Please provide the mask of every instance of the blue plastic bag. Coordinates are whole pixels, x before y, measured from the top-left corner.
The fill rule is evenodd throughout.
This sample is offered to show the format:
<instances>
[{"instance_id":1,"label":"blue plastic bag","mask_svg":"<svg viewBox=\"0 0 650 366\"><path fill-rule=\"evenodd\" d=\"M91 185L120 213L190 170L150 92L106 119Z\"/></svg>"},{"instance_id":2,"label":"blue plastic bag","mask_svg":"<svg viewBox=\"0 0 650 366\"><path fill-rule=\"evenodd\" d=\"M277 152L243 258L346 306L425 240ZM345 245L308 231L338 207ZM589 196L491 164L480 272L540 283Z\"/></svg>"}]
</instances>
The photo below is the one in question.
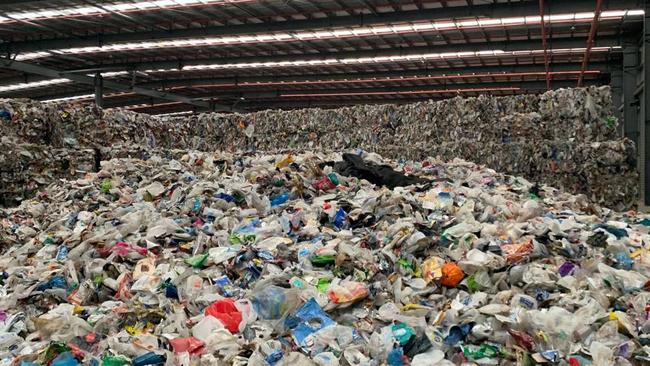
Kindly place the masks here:
<instances>
[{"instance_id":1,"label":"blue plastic bag","mask_svg":"<svg viewBox=\"0 0 650 366\"><path fill-rule=\"evenodd\" d=\"M342 209L344 208L339 208L335 215L333 223L335 227L339 228L339 229L343 228L346 222L345 220L346 216L346 212Z\"/></svg>"},{"instance_id":2,"label":"blue plastic bag","mask_svg":"<svg viewBox=\"0 0 650 366\"><path fill-rule=\"evenodd\" d=\"M60 354L52 361L50 365L53 366L75 366L79 365L79 363L77 359L69 352L65 352Z\"/></svg>"},{"instance_id":3,"label":"blue plastic bag","mask_svg":"<svg viewBox=\"0 0 650 366\"><path fill-rule=\"evenodd\" d=\"M307 341L311 335L337 323L333 320L323 311L314 298L312 298L296 310L295 314L288 316L285 322L285 327L289 329L293 329L292 335L296 343L302 347L307 347Z\"/></svg>"},{"instance_id":4,"label":"blue plastic bag","mask_svg":"<svg viewBox=\"0 0 650 366\"><path fill-rule=\"evenodd\" d=\"M289 195L287 192L283 192L283 193L273 197L270 202L272 207L274 207L282 204L287 202L289 199Z\"/></svg>"}]
</instances>

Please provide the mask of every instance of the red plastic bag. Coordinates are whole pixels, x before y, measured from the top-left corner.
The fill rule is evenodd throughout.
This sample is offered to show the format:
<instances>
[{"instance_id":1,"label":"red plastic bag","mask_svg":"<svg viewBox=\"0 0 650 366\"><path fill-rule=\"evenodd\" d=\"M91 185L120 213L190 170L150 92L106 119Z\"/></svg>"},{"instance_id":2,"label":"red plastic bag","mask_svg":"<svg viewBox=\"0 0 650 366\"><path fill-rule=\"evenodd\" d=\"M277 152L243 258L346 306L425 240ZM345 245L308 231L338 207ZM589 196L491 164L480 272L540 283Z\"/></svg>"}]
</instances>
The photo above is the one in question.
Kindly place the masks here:
<instances>
[{"instance_id":1,"label":"red plastic bag","mask_svg":"<svg viewBox=\"0 0 650 366\"><path fill-rule=\"evenodd\" d=\"M200 354L203 352L204 342L194 337L188 337L186 338L179 338L173 339L169 341L172 347L174 352L177 353L187 352L191 354Z\"/></svg>"},{"instance_id":2,"label":"red plastic bag","mask_svg":"<svg viewBox=\"0 0 650 366\"><path fill-rule=\"evenodd\" d=\"M242 320L242 314L237 309L233 300L228 299L224 299L216 302L206 308L205 315L213 316L214 317L221 321L221 322L231 333L235 333L239 331L239 326Z\"/></svg>"}]
</instances>

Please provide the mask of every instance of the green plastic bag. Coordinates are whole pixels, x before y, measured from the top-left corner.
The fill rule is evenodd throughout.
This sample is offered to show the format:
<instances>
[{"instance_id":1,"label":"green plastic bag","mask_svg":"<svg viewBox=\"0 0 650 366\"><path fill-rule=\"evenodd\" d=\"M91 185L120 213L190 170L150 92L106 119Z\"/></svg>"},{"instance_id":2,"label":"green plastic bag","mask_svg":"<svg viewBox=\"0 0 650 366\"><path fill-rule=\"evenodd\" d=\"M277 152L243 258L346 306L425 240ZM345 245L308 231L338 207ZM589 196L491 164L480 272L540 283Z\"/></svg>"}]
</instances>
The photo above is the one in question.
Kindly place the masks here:
<instances>
[{"instance_id":1,"label":"green plastic bag","mask_svg":"<svg viewBox=\"0 0 650 366\"><path fill-rule=\"evenodd\" d=\"M102 360L101 366L119 366L130 365L131 361L128 359L122 356L105 356Z\"/></svg>"},{"instance_id":2,"label":"green plastic bag","mask_svg":"<svg viewBox=\"0 0 650 366\"><path fill-rule=\"evenodd\" d=\"M483 358L494 358L500 354L500 348L497 346L492 344L484 343L478 348L467 346L461 346L464 355L469 358L477 360Z\"/></svg>"},{"instance_id":3,"label":"green plastic bag","mask_svg":"<svg viewBox=\"0 0 650 366\"><path fill-rule=\"evenodd\" d=\"M335 263L335 256L331 255L317 255L312 257L311 258L311 263L315 266L319 267L323 267Z\"/></svg>"},{"instance_id":4,"label":"green plastic bag","mask_svg":"<svg viewBox=\"0 0 650 366\"><path fill-rule=\"evenodd\" d=\"M327 292L327 290L331 281L330 279L324 278L319 278L317 284L316 283L316 288L319 292L323 293Z\"/></svg>"},{"instance_id":5,"label":"green plastic bag","mask_svg":"<svg viewBox=\"0 0 650 366\"><path fill-rule=\"evenodd\" d=\"M201 254L185 259L185 263L193 267L194 268L201 268L208 257L210 255L207 253L203 254Z\"/></svg>"},{"instance_id":6,"label":"green plastic bag","mask_svg":"<svg viewBox=\"0 0 650 366\"><path fill-rule=\"evenodd\" d=\"M113 187L112 182L110 179L107 178L103 180L100 186L100 190L101 192L106 194L109 193L110 189L114 188Z\"/></svg>"}]
</instances>

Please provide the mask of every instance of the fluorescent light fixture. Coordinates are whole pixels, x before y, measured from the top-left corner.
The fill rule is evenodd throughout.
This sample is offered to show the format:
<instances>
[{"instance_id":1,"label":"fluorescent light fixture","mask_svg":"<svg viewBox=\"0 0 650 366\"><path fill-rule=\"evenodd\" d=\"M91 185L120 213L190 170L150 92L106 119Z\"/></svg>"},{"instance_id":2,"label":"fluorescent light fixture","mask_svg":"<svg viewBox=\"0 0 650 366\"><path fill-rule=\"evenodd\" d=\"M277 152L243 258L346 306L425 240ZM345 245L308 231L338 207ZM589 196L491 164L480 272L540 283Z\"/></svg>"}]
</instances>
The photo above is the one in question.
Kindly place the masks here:
<instances>
[{"instance_id":1,"label":"fluorescent light fixture","mask_svg":"<svg viewBox=\"0 0 650 366\"><path fill-rule=\"evenodd\" d=\"M45 80L34 82L23 83L0 86L0 93L8 92L17 91L36 88L60 84L71 83L72 81L68 79L62 78L54 79Z\"/></svg>"},{"instance_id":2,"label":"fluorescent light fixture","mask_svg":"<svg viewBox=\"0 0 650 366\"><path fill-rule=\"evenodd\" d=\"M233 36L225 36L167 40L107 44L100 47L96 46L55 49L46 52L42 51L25 53L18 55L17 60L29 60L47 57L52 54L71 55L168 48L180 48L209 46L285 42L340 38L363 37L378 35L399 34L466 29L519 26L540 24L540 16L527 16L529 17L491 18L470 20L452 21L424 22L408 24L385 25L343 29L339 29L315 31L281 32ZM593 11L582 13L559 14L545 16L545 22L550 24L580 21L591 21L594 15ZM601 12L601 20L615 20L631 16L644 16L644 10L614 10Z\"/></svg>"},{"instance_id":3,"label":"fluorescent light fixture","mask_svg":"<svg viewBox=\"0 0 650 366\"><path fill-rule=\"evenodd\" d=\"M100 4L96 6L63 7L59 8L20 12L9 12L0 17L0 24L3 23L13 22L17 20L32 21L70 17L93 16L108 14L112 12L129 12L146 11L209 5L224 5L249 2L253 0L155 0L151 1L140 1L124 3L108 4Z\"/></svg>"},{"instance_id":4,"label":"fluorescent light fixture","mask_svg":"<svg viewBox=\"0 0 650 366\"><path fill-rule=\"evenodd\" d=\"M54 102L71 101L75 101L94 98L94 94L83 94L85 95L80 95L68 97L59 98L44 100L40 101L44 103Z\"/></svg>"},{"instance_id":5,"label":"fluorescent light fixture","mask_svg":"<svg viewBox=\"0 0 650 366\"><path fill-rule=\"evenodd\" d=\"M239 69L262 68L319 66L343 65L419 61L450 59L481 58L491 57L541 55L545 52L541 50L504 51L500 50L487 50L483 51L447 53L432 53L409 55L399 55L355 58L308 60L301 60L274 62L263 62L193 65L185 66L183 71L227 69ZM0 93L30 89L59 84L71 83L70 79L52 79L35 82L5 85L0 87ZM546 50L551 54L555 55L566 54L583 54L587 48L574 48L570 49L554 49ZM101 73L106 78L127 75L128 71L118 71ZM596 53L621 49L617 47L593 47L591 52ZM160 73L177 72L177 69L153 69L143 71L151 74Z\"/></svg>"},{"instance_id":6,"label":"fluorescent light fixture","mask_svg":"<svg viewBox=\"0 0 650 366\"><path fill-rule=\"evenodd\" d=\"M318 66L361 64L436 60L445 59L456 59L530 55L543 54L544 50L527 50L517 51L487 50L485 51L473 51L449 53L432 53L408 55L400 55L354 58L312 60L298 60L290 61L268 62L233 63L217 64L189 65L184 67L183 71L204 70L265 68ZM552 54L571 54L584 53L586 48L572 48L570 49L551 49L546 51ZM591 52L607 52L613 49L613 47L594 47ZM150 73L177 71L177 69L154 69L144 71Z\"/></svg>"},{"instance_id":7,"label":"fluorescent light fixture","mask_svg":"<svg viewBox=\"0 0 650 366\"><path fill-rule=\"evenodd\" d=\"M261 62L191 65L184 67L183 71L229 69L269 68L284 67L326 66L337 65L346 65L376 63L405 62L450 59L481 58L509 56L531 56L543 54L544 50L524 50L518 51L487 50L483 51L473 51L450 53L432 53L408 55L399 55L355 58L304 60L300 60L273 62ZM0 93L21 90L36 88L58 84L70 83L70 79L51 79L37 82L5 85L0 87ZM550 49L546 51L553 55L570 54L583 54L587 48L571 48L569 49ZM607 52L614 50L621 50L620 46L613 47L595 47L591 48L591 53ZM130 74L126 71L118 71L101 73L106 78ZM176 72L180 70L175 69L153 69L143 71L147 73L161 73ZM92 73L87 75L93 77Z\"/></svg>"},{"instance_id":8,"label":"fluorescent light fixture","mask_svg":"<svg viewBox=\"0 0 650 366\"><path fill-rule=\"evenodd\" d=\"M180 111L178 112L174 112L155 114L151 114L158 117L179 116L186 115L190 115L196 113L193 111Z\"/></svg>"},{"instance_id":9,"label":"fluorescent light fixture","mask_svg":"<svg viewBox=\"0 0 650 366\"><path fill-rule=\"evenodd\" d=\"M54 85L65 84L72 83L72 80L65 78L57 78L55 79L51 79L33 82L22 83L5 85L0 85L0 93L10 92L23 90L34 89ZM126 75L130 73L126 71L117 71L115 72L107 72L101 73L103 77L108 78ZM87 76L91 77L95 76L92 74L87 74Z\"/></svg>"},{"instance_id":10,"label":"fluorescent light fixture","mask_svg":"<svg viewBox=\"0 0 650 366\"><path fill-rule=\"evenodd\" d=\"M162 106L168 106L172 105L185 104L181 102L167 102L165 103L145 104L130 105L125 107L123 107L123 109L130 110L142 109L155 107Z\"/></svg>"}]
</instances>

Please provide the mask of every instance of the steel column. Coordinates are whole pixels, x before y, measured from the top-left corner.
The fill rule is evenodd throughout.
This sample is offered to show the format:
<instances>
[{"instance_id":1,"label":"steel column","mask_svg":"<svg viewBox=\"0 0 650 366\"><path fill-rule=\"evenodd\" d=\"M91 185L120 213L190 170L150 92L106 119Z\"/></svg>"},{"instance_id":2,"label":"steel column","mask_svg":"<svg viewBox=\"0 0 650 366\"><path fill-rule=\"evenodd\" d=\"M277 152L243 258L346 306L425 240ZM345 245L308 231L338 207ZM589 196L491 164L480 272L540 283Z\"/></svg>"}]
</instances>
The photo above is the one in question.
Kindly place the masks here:
<instances>
[{"instance_id":1,"label":"steel column","mask_svg":"<svg viewBox=\"0 0 650 366\"><path fill-rule=\"evenodd\" d=\"M623 114L624 136L632 140L638 148L639 141L639 123L637 117L637 111L635 93L639 63L638 57L639 53L639 48L637 43L627 39L624 45L623 58Z\"/></svg>"},{"instance_id":2,"label":"steel column","mask_svg":"<svg viewBox=\"0 0 650 366\"><path fill-rule=\"evenodd\" d=\"M95 105L101 108L104 106L103 95L103 78L101 74L102 73L97 73L96 72L94 81L95 83Z\"/></svg>"},{"instance_id":3,"label":"steel column","mask_svg":"<svg viewBox=\"0 0 650 366\"><path fill-rule=\"evenodd\" d=\"M622 122L622 113L623 97L622 93L623 75L622 65L614 66L611 75L611 85L613 108L614 116L618 119L619 123L619 135L623 137L624 129L624 125Z\"/></svg>"},{"instance_id":4,"label":"steel column","mask_svg":"<svg viewBox=\"0 0 650 366\"><path fill-rule=\"evenodd\" d=\"M647 66L650 61L650 0L645 0L645 13L643 25L643 104L642 108L643 118L641 126L641 135L639 139L640 144L637 145L641 159L641 169L643 200L646 206L650 206L650 149L647 148L650 143L650 67Z\"/></svg>"}]
</instances>

